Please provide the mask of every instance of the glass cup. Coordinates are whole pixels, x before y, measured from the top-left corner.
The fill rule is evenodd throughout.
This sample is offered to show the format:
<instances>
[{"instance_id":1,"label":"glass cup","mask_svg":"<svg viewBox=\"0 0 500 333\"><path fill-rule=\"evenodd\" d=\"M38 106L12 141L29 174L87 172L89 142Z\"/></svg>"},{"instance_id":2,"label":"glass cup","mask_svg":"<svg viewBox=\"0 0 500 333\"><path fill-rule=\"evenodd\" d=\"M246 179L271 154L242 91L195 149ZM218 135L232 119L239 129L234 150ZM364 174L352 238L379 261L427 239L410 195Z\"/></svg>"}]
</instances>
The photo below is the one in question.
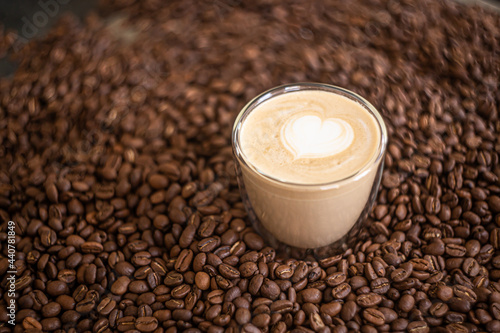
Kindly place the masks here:
<instances>
[{"instance_id":1,"label":"glass cup","mask_svg":"<svg viewBox=\"0 0 500 333\"><path fill-rule=\"evenodd\" d=\"M360 96L348 90L331 85L315 83L299 83L275 87L254 98L241 110L235 121L232 134L233 151L235 156L238 182L243 201L254 228L275 248L286 255L300 257L311 254L318 258L333 255L354 245L371 209L377 193L383 169L383 163L387 142L387 131L381 115L370 103ZM245 155L240 142L241 129L248 115L262 103L277 96L305 90L320 90L346 97L356 102L368 111L378 125L380 132L380 138L374 157L359 170L344 179L320 184L305 184L285 182L260 172Z\"/></svg>"}]
</instances>

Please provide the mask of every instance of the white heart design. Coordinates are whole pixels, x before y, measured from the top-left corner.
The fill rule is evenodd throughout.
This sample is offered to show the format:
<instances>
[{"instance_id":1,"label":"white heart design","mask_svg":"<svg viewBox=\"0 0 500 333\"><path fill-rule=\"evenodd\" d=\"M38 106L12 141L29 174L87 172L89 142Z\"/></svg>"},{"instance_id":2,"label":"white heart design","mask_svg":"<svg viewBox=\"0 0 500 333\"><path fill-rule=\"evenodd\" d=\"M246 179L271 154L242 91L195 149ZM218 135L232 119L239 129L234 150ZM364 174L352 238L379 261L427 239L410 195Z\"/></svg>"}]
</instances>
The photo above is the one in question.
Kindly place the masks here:
<instances>
[{"instance_id":1,"label":"white heart design","mask_svg":"<svg viewBox=\"0 0 500 333\"><path fill-rule=\"evenodd\" d=\"M337 154L348 148L351 144L354 138L354 133L352 128L349 123L341 119L335 118L328 118L324 120L315 115L304 115L304 116L292 118L282 127L281 134L285 146L289 151L293 153L295 158L320 158Z\"/></svg>"}]
</instances>

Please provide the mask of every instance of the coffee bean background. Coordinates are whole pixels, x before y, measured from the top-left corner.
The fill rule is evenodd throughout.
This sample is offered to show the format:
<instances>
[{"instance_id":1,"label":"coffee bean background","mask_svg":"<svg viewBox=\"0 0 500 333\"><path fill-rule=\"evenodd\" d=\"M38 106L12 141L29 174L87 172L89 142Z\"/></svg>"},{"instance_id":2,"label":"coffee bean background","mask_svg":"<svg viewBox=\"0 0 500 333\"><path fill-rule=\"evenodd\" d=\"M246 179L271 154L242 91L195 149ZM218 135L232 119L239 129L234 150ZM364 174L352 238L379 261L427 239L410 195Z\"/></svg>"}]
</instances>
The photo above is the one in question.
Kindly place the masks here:
<instances>
[{"instance_id":1,"label":"coffee bean background","mask_svg":"<svg viewBox=\"0 0 500 333\"><path fill-rule=\"evenodd\" d=\"M286 4L276 1L214 1L104 0L99 13L90 15L82 22L66 16L42 39L32 41L17 53L16 42L5 33L0 42L0 53L11 52L20 66L14 77L0 79L0 277L7 271L6 221L16 221L17 272L17 324L14 329L6 323L6 279L0 283L0 332L43 331L72 332L261 332L500 332L500 192L499 137L500 17L490 12L445 1L293 1ZM355 247L327 259L283 259L251 229L236 184L230 141L231 126L241 106L258 93L275 85L299 81L318 81L346 87L366 97L381 111L388 125L389 141L382 183L368 226Z\"/></svg>"}]
</instances>

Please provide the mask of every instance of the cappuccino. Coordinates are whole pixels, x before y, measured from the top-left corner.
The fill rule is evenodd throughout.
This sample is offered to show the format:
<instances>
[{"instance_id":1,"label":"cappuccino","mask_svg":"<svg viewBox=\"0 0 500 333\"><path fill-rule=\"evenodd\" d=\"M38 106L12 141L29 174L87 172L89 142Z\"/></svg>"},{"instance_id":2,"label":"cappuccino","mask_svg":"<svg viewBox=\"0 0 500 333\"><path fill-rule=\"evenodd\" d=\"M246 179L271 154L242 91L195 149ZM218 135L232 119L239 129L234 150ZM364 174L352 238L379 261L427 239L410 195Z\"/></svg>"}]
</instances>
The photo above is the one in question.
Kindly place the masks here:
<instances>
[{"instance_id":1,"label":"cappuccino","mask_svg":"<svg viewBox=\"0 0 500 333\"><path fill-rule=\"evenodd\" d=\"M269 234L282 243L300 248L320 248L340 241L356 224L371 206L380 181L382 166L382 158L386 143L385 126L375 109L360 97L339 88L323 85L307 84L293 87L297 90L280 87L257 98L246 106L236 121L233 133L233 141L239 169L238 176L247 209L257 221L257 226L265 236Z\"/></svg>"},{"instance_id":2,"label":"cappuccino","mask_svg":"<svg viewBox=\"0 0 500 333\"><path fill-rule=\"evenodd\" d=\"M376 119L360 104L346 97L325 91L311 90L284 94L265 101L253 110L243 122L240 137L240 141L242 152L251 164L263 174L281 181L302 184L322 184L343 179L357 172L376 156L381 134Z\"/></svg>"}]
</instances>

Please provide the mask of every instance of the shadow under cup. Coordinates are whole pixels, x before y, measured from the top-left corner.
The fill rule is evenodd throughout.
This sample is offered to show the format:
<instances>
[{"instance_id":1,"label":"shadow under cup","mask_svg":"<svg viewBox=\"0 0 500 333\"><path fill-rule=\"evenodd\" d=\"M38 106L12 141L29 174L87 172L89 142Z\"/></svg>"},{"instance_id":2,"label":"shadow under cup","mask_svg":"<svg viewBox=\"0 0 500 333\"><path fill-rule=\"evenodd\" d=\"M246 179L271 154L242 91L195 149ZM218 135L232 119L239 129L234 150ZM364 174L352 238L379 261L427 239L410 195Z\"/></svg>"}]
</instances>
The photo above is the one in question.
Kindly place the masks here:
<instances>
[{"instance_id":1,"label":"shadow under cup","mask_svg":"<svg viewBox=\"0 0 500 333\"><path fill-rule=\"evenodd\" d=\"M244 204L254 227L270 244L283 254L300 258L311 253L319 259L336 254L354 245L371 209L377 194L383 168L383 162L387 141L387 133L385 125L378 111L367 101L358 95L345 89L325 84L309 83L301 83L276 87L267 91L256 97L245 106L238 115L233 128L232 141L239 187ZM300 184L281 181L259 171L246 157L240 144L240 132L247 116L262 103L276 96L306 90L325 91L346 97L356 102L371 114L378 125L380 132L380 138L374 158L355 173L343 179L322 184Z\"/></svg>"}]
</instances>

